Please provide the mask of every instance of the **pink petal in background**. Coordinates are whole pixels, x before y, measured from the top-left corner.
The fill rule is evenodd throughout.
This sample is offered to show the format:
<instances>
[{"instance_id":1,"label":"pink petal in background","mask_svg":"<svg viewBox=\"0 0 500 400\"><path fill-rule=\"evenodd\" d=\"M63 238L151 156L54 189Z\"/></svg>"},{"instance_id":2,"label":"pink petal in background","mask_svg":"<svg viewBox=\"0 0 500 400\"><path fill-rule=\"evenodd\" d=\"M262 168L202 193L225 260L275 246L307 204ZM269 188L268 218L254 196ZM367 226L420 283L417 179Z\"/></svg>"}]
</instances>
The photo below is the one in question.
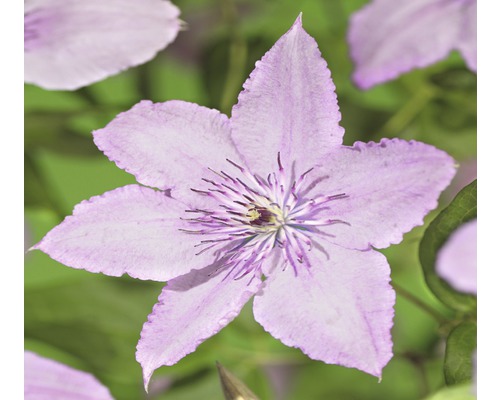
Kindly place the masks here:
<instances>
[{"instance_id":1,"label":"pink petal in background","mask_svg":"<svg viewBox=\"0 0 500 400\"><path fill-rule=\"evenodd\" d=\"M73 90L94 83L128 68L148 61L175 39L180 28L179 11L177 7L165 0L25 0L25 40L25 82L35 84L46 89Z\"/></svg>"},{"instance_id":2,"label":"pink petal in background","mask_svg":"<svg viewBox=\"0 0 500 400\"><path fill-rule=\"evenodd\" d=\"M461 53L468 67L473 71L477 71L477 4L476 0L464 0L466 1L464 13L464 20L458 45L458 49Z\"/></svg>"},{"instance_id":3,"label":"pink petal in background","mask_svg":"<svg viewBox=\"0 0 500 400\"><path fill-rule=\"evenodd\" d=\"M460 49L471 69L475 70L476 60L476 39L474 15L476 0L413 0L409 1L393 0L374 0L352 15L347 37L350 47L350 52L355 66L353 80L361 89L367 89L377 84L385 82L413 69L426 67L447 57L451 51Z\"/></svg>"},{"instance_id":4,"label":"pink petal in background","mask_svg":"<svg viewBox=\"0 0 500 400\"><path fill-rule=\"evenodd\" d=\"M109 390L104 386L93 376L89 373L73 369L65 365L50 359L45 358L28 351L24 351L24 400L113 400Z\"/></svg>"},{"instance_id":5,"label":"pink petal in background","mask_svg":"<svg viewBox=\"0 0 500 400\"><path fill-rule=\"evenodd\" d=\"M446 243L442 246L437 255L436 260L436 272L453 287L457 290L468 293L477 294L477 218L465 223L456 229L449 237Z\"/></svg>"}]
</instances>

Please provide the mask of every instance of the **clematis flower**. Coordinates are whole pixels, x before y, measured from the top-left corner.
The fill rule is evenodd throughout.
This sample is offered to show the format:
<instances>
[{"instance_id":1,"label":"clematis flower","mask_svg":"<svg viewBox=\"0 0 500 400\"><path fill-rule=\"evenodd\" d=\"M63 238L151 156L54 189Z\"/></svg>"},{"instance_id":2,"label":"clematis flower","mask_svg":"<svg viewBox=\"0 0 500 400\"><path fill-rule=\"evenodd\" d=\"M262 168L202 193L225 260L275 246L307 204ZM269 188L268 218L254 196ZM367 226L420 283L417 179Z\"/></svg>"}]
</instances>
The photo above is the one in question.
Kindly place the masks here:
<instances>
[{"instance_id":1,"label":"clematis flower","mask_svg":"<svg viewBox=\"0 0 500 400\"><path fill-rule=\"evenodd\" d=\"M377 84L391 80L415 68L423 68L443 59L453 50L458 50L462 55L469 69L477 72L477 5L476 0L414 0L410 1L390 0L372 0L368 5L352 15L348 32L348 41L350 45L350 52L355 66L353 80L361 89L367 89Z\"/></svg>"},{"instance_id":2,"label":"clematis flower","mask_svg":"<svg viewBox=\"0 0 500 400\"><path fill-rule=\"evenodd\" d=\"M287 345L299 348L312 359L359 369L379 377L392 355L391 331L395 296L390 284L390 268L384 256L375 250L402 241L403 233L422 223L425 214L437 206L437 198L455 174L454 162L446 153L423 143L394 139L343 146L338 103L332 78L314 39L303 30L300 15L289 31L266 53L246 82L230 119L216 110L177 100L154 104L145 100L119 115L104 128L93 132L96 145L113 161L146 186L128 185L95 197L76 206L74 213L51 231L35 246L56 260L71 267L118 276L125 273L137 278L168 281L142 330L136 356L142 366L146 387L154 370L163 365L173 365L233 320L254 294L254 317L266 330Z\"/></svg>"},{"instance_id":3,"label":"clematis flower","mask_svg":"<svg viewBox=\"0 0 500 400\"><path fill-rule=\"evenodd\" d=\"M477 294L477 218L463 224L452 233L446 242L438 252L436 260L436 270L437 274L447 281L455 289L466 293Z\"/></svg>"},{"instance_id":4,"label":"clematis flower","mask_svg":"<svg viewBox=\"0 0 500 400\"><path fill-rule=\"evenodd\" d=\"M25 0L24 30L25 82L38 85L46 89L73 90L96 82L130 67L139 65L148 61L175 39L180 28L179 9L166 0L36 0Z\"/></svg>"},{"instance_id":5,"label":"clematis flower","mask_svg":"<svg viewBox=\"0 0 500 400\"><path fill-rule=\"evenodd\" d=\"M24 355L24 400L113 400L109 390L98 381L91 374L74 369L53 360L45 358L31 352L25 350Z\"/></svg>"}]
</instances>

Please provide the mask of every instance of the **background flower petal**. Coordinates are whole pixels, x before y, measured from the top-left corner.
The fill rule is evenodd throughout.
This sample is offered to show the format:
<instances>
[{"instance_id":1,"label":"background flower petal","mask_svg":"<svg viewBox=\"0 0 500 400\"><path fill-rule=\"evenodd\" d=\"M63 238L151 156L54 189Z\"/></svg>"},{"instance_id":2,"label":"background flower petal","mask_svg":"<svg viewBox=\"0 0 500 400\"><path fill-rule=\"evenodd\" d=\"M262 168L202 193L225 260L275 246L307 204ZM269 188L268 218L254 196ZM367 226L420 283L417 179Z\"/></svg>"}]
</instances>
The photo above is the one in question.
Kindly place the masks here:
<instances>
[{"instance_id":1,"label":"background flower petal","mask_svg":"<svg viewBox=\"0 0 500 400\"><path fill-rule=\"evenodd\" d=\"M53 360L48 359L28 351L24 351L24 400L31 400L109 400L113 399L108 389L99 382L95 377L88 373L74 369Z\"/></svg>"},{"instance_id":2,"label":"background flower petal","mask_svg":"<svg viewBox=\"0 0 500 400\"><path fill-rule=\"evenodd\" d=\"M217 333L237 316L244 305L261 286L262 282L251 274L242 279L234 280L234 274L228 274L228 270L214 264L200 271L196 271L169 281L160 296L141 332L141 338L137 346L136 358L142 366L146 389L153 372L162 365L172 365L188 354L192 352L205 340Z\"/></svg>"},{"instance_id":3,"label":"background flower petal","mask_svg":"<svg viewBox=\"0 0 500 400\"><path fill-rule=\"evenodd\" d=\"M261 293L257 294L254 300L254 314L257 321L272 335L287 345L300 348L309 357L329 363L356 368L380 378L382 369L392 357L392 343L390 331L394 313L395 293L389 284L390 278L390 269L385 257L381 254L372 250L364 252L344 249L322 240L321 247L307 253L311 266L310 270L305 267L298 269L298 276L294 275L293 267L288 266L284 272L279 267L269 276Z\"/></svg>"},{"instance_id":4,"label":"background flower petal","mask_svg":"<svg viewBox=\"0 0 500 400\"><path fill-rule=\"evenodd\" d=\"M477 71L477 2L474 0L469 0L465 6L463 24L461 30L460 38L458 44L458 48L464 58L467 65L472 71Z\"/></svg>"},{"instance_id":5,"label":"background flower petal","mask_svg":"<svg viewBox=\"0 0 500 400\"><path fill-rule=\"evenodd\" d=\"M255 69L244 84L244 90L239 95L238 104L233 107L231 120L232 136L237 147L252 172L265 176L277 169L276 156L280 151L282 160L289 160L288 168L293 160L297 163L298 171L309 169L315 162L315 155L321 156L335 145L341 144L344 131L339 125L340 115L334 85L326 63L322 57L315 40L304 31L300 15L289 31L281 37L256 65Z\"/></svg>"},{"instance_id":6,"label":"background flower petal","mask_svg":"<svg viewBox=\"0 0 500 400\"><path fill-rule=\"evenodd\" d=\"M72 216L66 217L64 221L53 229L37 244L32 248L41 250L57 261L71 267L118 277L125 273L135 278L162 281L185 274L192 269L202 268L214 262L214 255L208 251L198 255L194 245L199 242L199 236L184 234L178 228L187 228L180 219L184 213L185 205L165 195L165 193L136 185L129 185L108 192L100 196L96 196L77 205Z\"/></svg>"},{"instance_id":7,"label":"background flower petal","mask_svg":"<svg viewBox=\"0 0 500 400\"><path fill-rule=\"evenodd\" d=\"M447 241L438 252L436 259L436 272L452 286L457 290L468 293L477 294L477 218L461 225L456 231L451 234Z\"/></svg>"},{"instance_id":8,"label":"background flower petal","mask_svg":"<svg viewBox=\"0 0 500 400\"><path fill-rule=\"evenodd\" d=\"M193 196L191 188L198 188L202 183L201 178L211 178L215 176L208 168L218 171L230 167L225 158L239 161L229 135L229 126L227 117L216 110L181 101L171 101L156 104L149 101L141 101L128 111L120 114L104 128L94 132L94 140L99 149L121 168L134 175L140 183L162 189L170 188L174 197L176 192L183 192L183 196Z\"/></svg>"},{"instance_id":9,"label":"background flower petal","mask_svg":"<svg viewBox=\"0 0 500 400\"><path fill-rule=\"evenodd\" d=\"M166 0L154 0L26 0L25 5L25 82L33 83L47 89L76 89L98 81L132 66L138 65L150 60L162 49L174 40L180 28L179 9Z\"/></svg>"},{"instance_id":10,"label":"background flower petal","mask_svg":"<svg viewBox=\"0 0 500 400\"><path fill-rule=\"evenodd\" d=\"M374 0L359 11L352 15L347 38L350 45L350 53L355 65L353 80L360 88L367 89L377 84L394 78L414 68L421 68L434 63L444 58L459 45L464 16L464 1L432 0L414 0L410 1L390 0Z\"/></svg>"},{"instance_id":11,"label":"background flower petal","mask_svg":"<svg viewBox=\"0 0 500 400\"><path fill-rule=\"evenodd\" d=\"M379 143L368 143L356 142L353 147L343 147L335 150L328 159L323 160L327 177L314 189L324 191L327 196L345 192L347 198L335 201L327 211L329 218L339 219L348 223L323 226L320 230L334 236L334 242L347 248L366 249L371 247L384 248L401 241L404 233L408 232L416 226L422 225L424 216L431 210L437 207L440 194L448 186L456 171L454 160L444 152L432 146L420 142L395 139L384 139Z\"/></svg>"}]
</instances>

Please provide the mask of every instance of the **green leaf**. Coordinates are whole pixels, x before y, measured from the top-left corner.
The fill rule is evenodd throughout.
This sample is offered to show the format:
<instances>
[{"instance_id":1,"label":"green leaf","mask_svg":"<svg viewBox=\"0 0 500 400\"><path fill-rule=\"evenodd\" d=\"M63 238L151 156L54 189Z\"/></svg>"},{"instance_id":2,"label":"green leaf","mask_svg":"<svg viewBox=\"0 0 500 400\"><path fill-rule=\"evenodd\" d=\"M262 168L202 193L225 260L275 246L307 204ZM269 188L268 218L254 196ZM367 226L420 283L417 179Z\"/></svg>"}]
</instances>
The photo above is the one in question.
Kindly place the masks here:
<instances>
[{"instance_id":1,"label":"green leaf","mask_svg":"<svg viewBox=\"0 0 500 400\"><path fill-rule=\"evenodd\" d=\"M473 394L473 390L472 385L468 384L464 385L459 385L442 389L436 393L431 396L426 398L425 400L476 400L476 396Z\"/></svg>"},{"instance_id":2,"label":"green leaf","mask_svg":"<svg viewBox=\"0 0 500 400\"><path fill-rule=\"evenodd\" d=\"M25 339L51 347L78 360L83 369L90 372L111 389L115 397L124 400L140 399L144 392L140 367L135 358L135 349L142 326L151 310L161 289L161 283L139 281L128 278L114 278L89 274L88 278L83 280L36 287L25 290Z\"/></svg>"},{"instance_id":3,"label":"green leaf","mask_svg":"<svg viewBox=\"0 0 500 400\"><path fill-rule=\"evenodd\" d=\"M420 244L419 253L420 262L422 266L426 282L431 291L445 304L455 310L468 313L475 312L477 305L477 300L476 296L462 293L456 291L444 280L437 275L435 269L435 265L437 253L446 242L449 236L462 224L477 217L477 179L460 191L447 208L443 210L428 227L424 235Z\"/></svg>"},{"instance_id":4,"label":"green leaf","mask_svg":"<svg viewBox=\"0 0 500 400\"><path fill-rule=\"evenodd\" d=\"M206 92L208 95L208 106L219 109L228 73L228 60L230 56L229 49L231 45L231 39L228 33L212 41L204 50L202 54L202 62L205 67L202 72L202 77ZM247 38L245 46L249 47L244 68L240 75L240 88L246 79L254 68L256 60L260 59L272 45L272 41L260 36ZM232 93L233 99L230 103L237 104L237 97L240 90L239 89Z\"/></svg>"},{"instance_id":5,"label":"green leaf","mask_svg":"<svg viewBox=\"0 0 500 400\"><path fill-rule=\"evenodd\" d=\"M469 382L472 378L472 355L477 346L477 326L475 322L469 321L461 324L454 328L449 335L447 341L444 368L445 380L448 385L452 385Z\"/></svg>"}]
</instances>

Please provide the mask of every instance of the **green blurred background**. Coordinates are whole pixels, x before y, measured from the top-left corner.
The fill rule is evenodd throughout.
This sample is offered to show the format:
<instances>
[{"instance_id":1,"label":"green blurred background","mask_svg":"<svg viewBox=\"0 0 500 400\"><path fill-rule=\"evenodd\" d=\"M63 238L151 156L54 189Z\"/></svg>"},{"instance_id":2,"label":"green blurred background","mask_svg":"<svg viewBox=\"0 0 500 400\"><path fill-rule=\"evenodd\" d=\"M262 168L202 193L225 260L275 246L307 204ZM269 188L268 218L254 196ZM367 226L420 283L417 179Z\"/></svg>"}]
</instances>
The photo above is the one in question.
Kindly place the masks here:
<instances>
[{"instance_id":1,"label":"green blurred background","mask_svg":"<svg viewBox=\"0 0 500 400\"><path fill-rule=\"evenodd\" d=\"M150 62L75 92L46 91L31 85L25 85L25 240L27 249L72 211L74 205L90 197L135 181L132 176L117 168L93 144L91 131L103 127L118 113L127 110L143 98L158 102L180 99L219 109L229 114L244 81L258 60L289 28L299 14L303 12L303 26L317 41L336 84L346 144L392 137L421 140L445 150L461 164L455 187L463 186L475 177L476 141L476 76L467 69L458 53L426 69L413 71L396 80L364 92L357 89L350 80L352 67L345 38L349 16L367 2L363 0L175 0L187 27L170 46ZM219 362L238 376L262 399L294 400L315 399L405 400L422 399L443 386L444 333L434 318L398 293L393 333L395 355L384 370L382 381L359 371L310 360L298 350L286 347L266 333L253 319L250 303L231 324L173 367L162 367L154 374L149 396L144 392L140 366L135 360L135 348L142 327L164 284L136 280L128 277L114 278L66 268L39 251L26 254L25 273L25 347L79 369L89 371L108 387L117 400L154 399L223 399L214 362ZM394 282L445 315L450 312L426 289L418 259L418 245L425 227L419 227L406 235L403 243L383 251L390 263ZM456 193L447 192L442 196L441 207L445 206ZM426 226L438 212L434 211L426 219Z\"/></svg>"}]
</instances>

